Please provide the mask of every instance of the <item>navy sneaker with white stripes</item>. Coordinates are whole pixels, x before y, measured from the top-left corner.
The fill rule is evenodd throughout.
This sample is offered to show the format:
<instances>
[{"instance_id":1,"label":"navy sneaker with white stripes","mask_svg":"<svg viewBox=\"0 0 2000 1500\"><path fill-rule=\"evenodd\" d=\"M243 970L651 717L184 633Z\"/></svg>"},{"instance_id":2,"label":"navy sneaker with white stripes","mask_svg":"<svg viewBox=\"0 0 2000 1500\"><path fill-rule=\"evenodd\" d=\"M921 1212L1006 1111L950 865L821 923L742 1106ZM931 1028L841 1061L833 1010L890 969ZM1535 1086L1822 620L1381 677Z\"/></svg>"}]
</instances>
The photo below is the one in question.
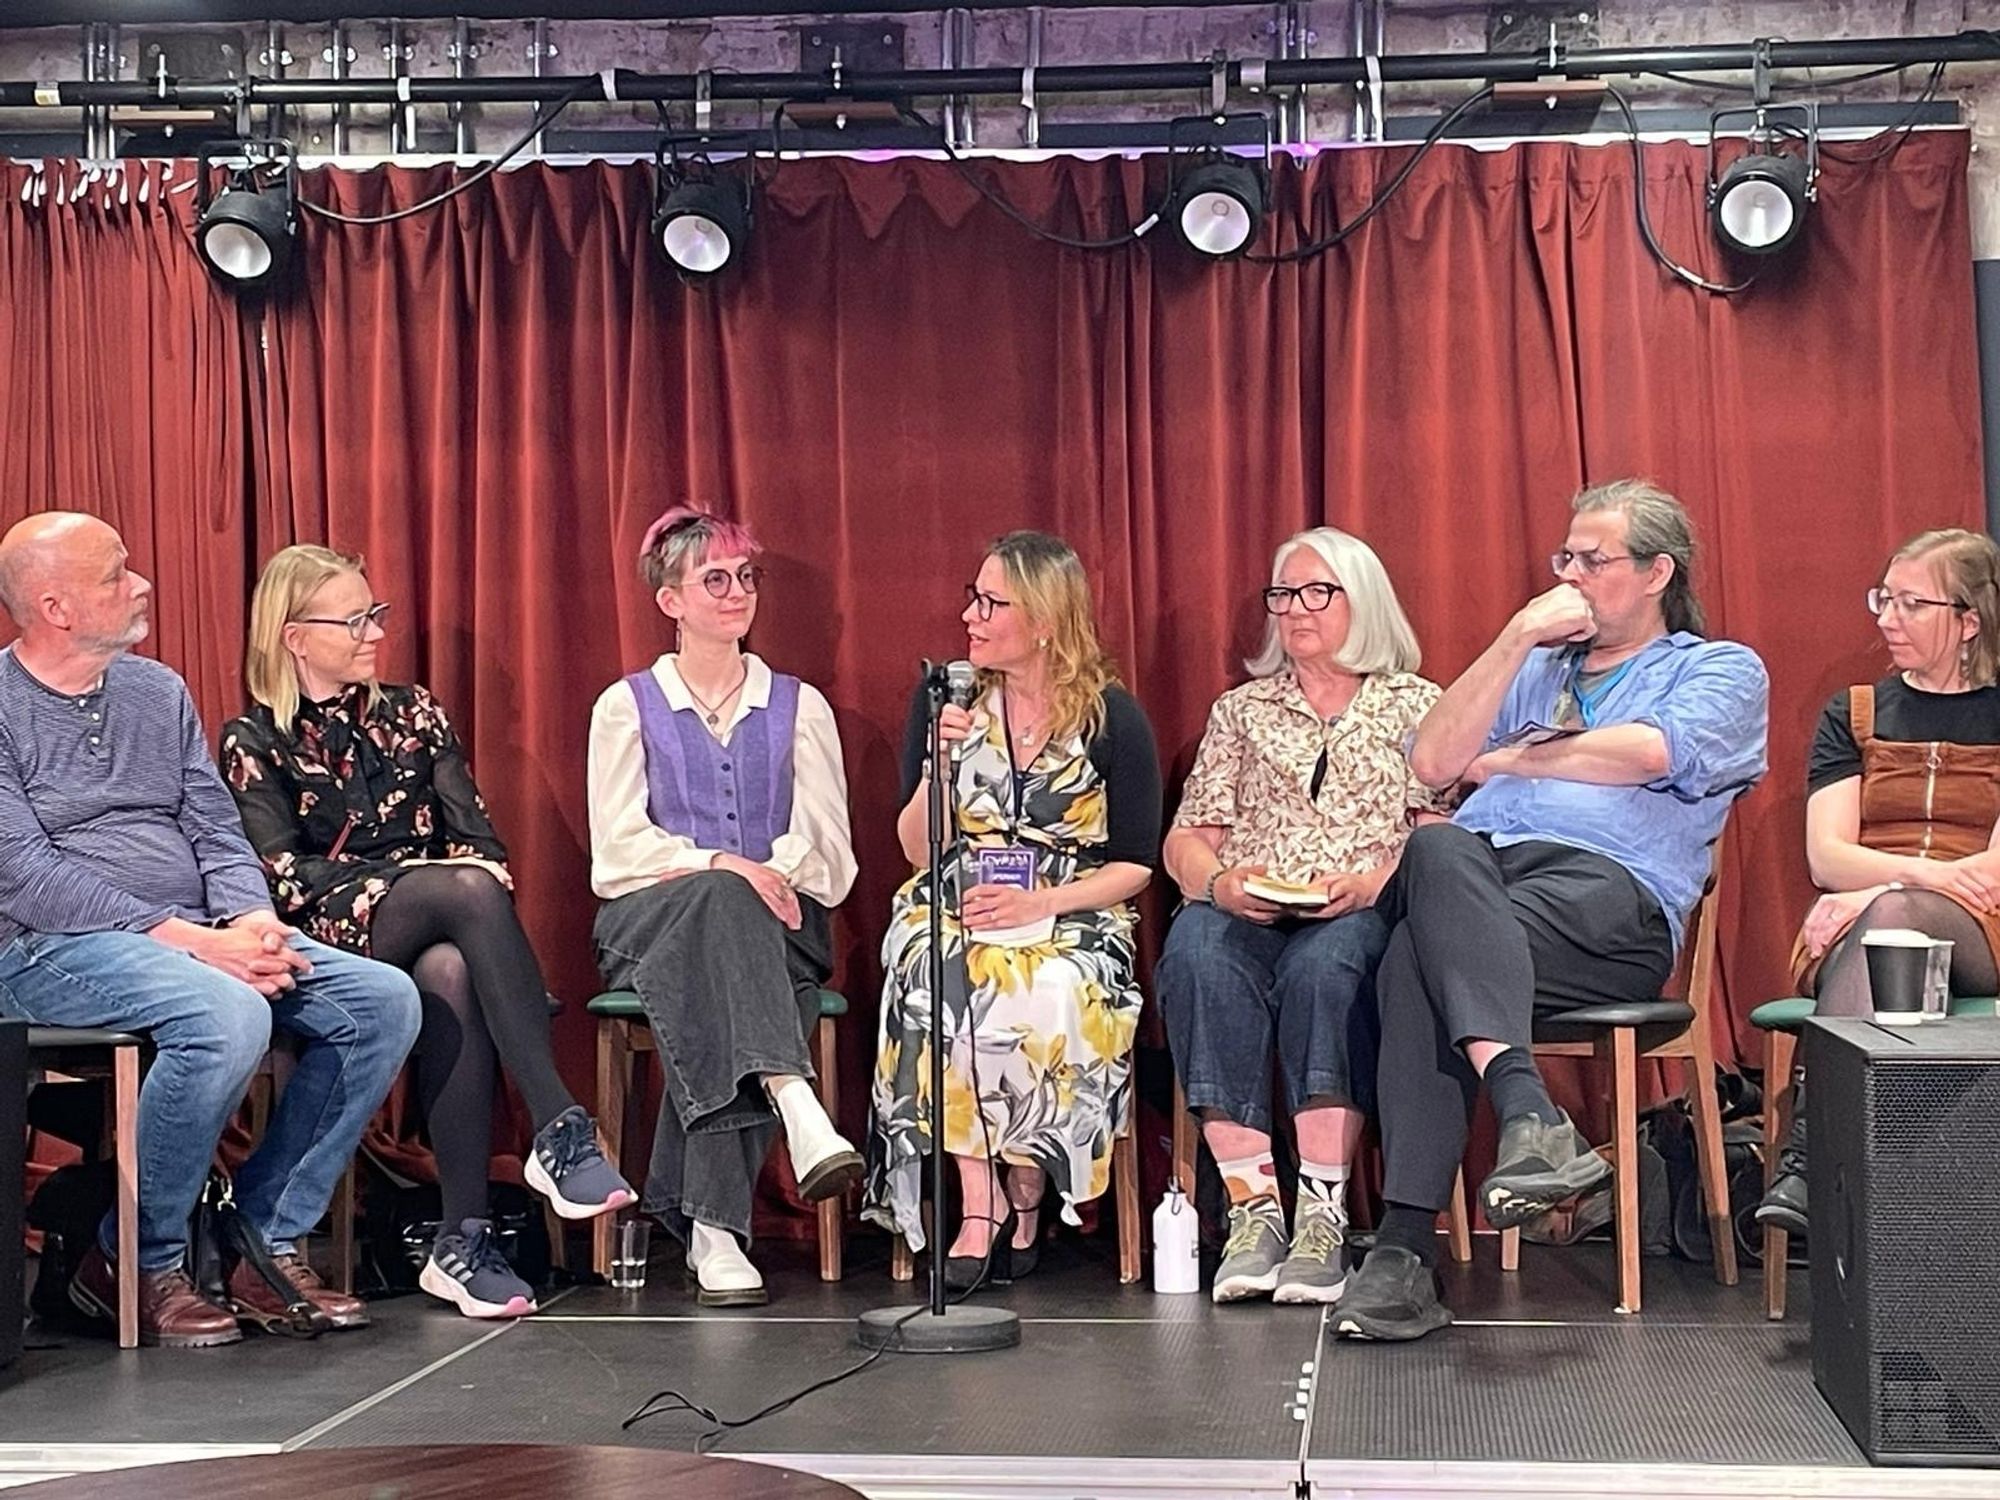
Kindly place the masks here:
<instances>
[{"instance_id":1,"label":"navy sneaker with white stripes","mask_svg":"<svg viewBox=\"0 0 2000 1500\"><path fill-rule=\"evenodd\" d=\"M523 1174L530 1187L547 1197L558 1216L570 1220L586 1219L616 1210L637 1201L637 1196L622 1176L605 1159L597 1143L596 1125L580 1105L572 1105L537 1131Z\"/></svg>"},{"instance_id":2,"label":"navy sneaker with white stripes","mask_svg":"<svg viewBox=\"0 0 2000 1500\"><path fill-rule=\"evenodd\" d=\"M494 1240L490 1222L482 1219L466 1219L457 1234L440 1234L419 1279L423 1291L454 1304L463 1315L474 1318L504 1318L528 1316L539 1310L531 1287L516 1274Z\"/></svg>"}]
</instances>

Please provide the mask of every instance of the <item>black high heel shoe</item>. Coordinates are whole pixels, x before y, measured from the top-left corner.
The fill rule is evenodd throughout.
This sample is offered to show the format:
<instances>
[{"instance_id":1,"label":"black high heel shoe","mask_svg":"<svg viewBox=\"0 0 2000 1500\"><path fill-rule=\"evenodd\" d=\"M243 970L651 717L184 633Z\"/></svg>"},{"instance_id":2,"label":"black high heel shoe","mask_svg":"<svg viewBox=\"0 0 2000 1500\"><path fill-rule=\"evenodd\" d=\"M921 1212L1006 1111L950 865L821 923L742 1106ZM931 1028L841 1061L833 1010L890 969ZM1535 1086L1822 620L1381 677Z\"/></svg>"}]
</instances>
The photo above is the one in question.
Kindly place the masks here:
<instances>
[{"instance_id":1,"label":"black high heel shoe","mask_svg":"<svg viewBox=\"0 0 2000 1500\"><path fill-rule=\"evenodd\" d=\"M1037 1268L1043 1235L1039 1217L1043 1200L1039 1197L1034 1205L1018 1206L1010 1202L1008 1218L1011 1227L1017 1213L1036 1215L1035 1234L1026 1248L1013 1244L1011 1228L1006 1242L1009 1280L1019 1280L1032 1273Z\"/></svg>"},{"instance_id":2,"label":"black high heel shoe","mask_svg":"<svg viewBox=\"0 0 2000 1500\"><path fill-rule=\"evenodd\" d=\"M1010 1201L1004 1217L994 1230L987 1254L982 1256L946 1256L943 1278L947 1289L956 1292L967 1292L978 1286L995 1286L1008 1284L1013 1273L1014 1257L1020 1253L1011 1249L1011 1238L1016 1225L1016 1213Z\"/></svg>"}]
</instances>

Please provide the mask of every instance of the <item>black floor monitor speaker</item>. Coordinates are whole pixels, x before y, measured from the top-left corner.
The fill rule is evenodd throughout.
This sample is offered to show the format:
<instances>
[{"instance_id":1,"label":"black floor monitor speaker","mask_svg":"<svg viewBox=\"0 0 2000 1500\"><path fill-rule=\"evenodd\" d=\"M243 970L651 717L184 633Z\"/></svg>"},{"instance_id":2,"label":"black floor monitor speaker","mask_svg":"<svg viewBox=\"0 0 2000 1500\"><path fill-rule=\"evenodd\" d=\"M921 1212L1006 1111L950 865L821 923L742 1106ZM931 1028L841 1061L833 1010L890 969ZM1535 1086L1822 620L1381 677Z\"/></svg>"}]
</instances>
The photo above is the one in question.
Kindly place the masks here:
<instances>
[{"instance_id":1,"label":"black floor monitor speaker","mask_svg":"<svg viewBox=\"0 0 2000 1500\"><path fill-rule=\"evenodd\" d=\"M1880 1464L2000 1466L2000 1020L1949 1019L1912 1026L1883 1026L1867 1020L1814 1021L1806 1035L1813 1374L1819 1389L1868 1457Z\"/></svg>"},{"instance_id":2,"label":"black floor monitor speaker","mask_svg":"<svg viewBox=\"0 0 2000 1500\"><path fill-rule=\"evenodd\" d=\"M0 1370L12 1366L20 1355L24 1308L23 1212L25 1108L27 1073L27 1023L18 1021L0 1021Z\"/></svg>"}]
</instances>

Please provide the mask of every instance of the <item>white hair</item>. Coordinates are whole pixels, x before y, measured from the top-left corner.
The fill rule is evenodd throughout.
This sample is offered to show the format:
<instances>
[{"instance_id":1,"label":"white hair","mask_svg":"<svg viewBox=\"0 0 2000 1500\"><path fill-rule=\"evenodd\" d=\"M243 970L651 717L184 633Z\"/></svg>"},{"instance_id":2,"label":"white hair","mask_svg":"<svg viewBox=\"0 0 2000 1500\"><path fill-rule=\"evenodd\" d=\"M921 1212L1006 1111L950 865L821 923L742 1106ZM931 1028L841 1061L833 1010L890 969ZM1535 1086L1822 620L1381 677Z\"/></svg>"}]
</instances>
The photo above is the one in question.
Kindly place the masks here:
<instances>
[{"instance_id":1,"label":"white hair","mask_svg":"<svg viewBox=\"0 0 2000 1500\"><path fill-rule=\"evenodd\" d=\"M1420 668L1421 654L1417 638L1377 554L1361 539L1329 526L1296 533L1277 548L1271 567L1271 583L1277 584L1287 561L1301 546L1311 548L1327 565L1346 593L1351 613L1347 637L1334 659L1345 670L1360 674L1395 671L1412 672ZM1245 662L1249 673L1259 678L1274 676L1289 664L1280 641L1277 617L1268 615L1264 643L1258 654Z\"/></svg>"}]
</instances>

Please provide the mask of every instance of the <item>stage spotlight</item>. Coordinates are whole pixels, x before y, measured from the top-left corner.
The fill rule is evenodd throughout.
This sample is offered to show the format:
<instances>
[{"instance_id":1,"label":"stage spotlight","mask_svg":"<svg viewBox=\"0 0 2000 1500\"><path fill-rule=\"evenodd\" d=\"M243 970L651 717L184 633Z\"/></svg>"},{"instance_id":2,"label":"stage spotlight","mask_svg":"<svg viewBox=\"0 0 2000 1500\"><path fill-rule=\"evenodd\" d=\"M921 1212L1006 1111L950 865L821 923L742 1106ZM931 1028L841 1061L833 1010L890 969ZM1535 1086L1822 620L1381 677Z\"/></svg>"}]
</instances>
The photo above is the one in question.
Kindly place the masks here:
<instances>
[{"instance_id":1,"label":"stage spotlight","mask_svg":"<svg viewBox=\"0 0 2000 1500\"><path fill-rule=\"evenodd\" d=\"M665 255L684 275L707 278L742 260L750 231L751 211L748 186L717 176L682 176L669 187L664 178L674 175L671 167L663 177L652 223L653 234Z\"/></svg>"},{"instance_id":2,"label":"stage spotlight","mask_svg":"<svg viewBox=\"0 0 2000 1500\"><path fill-rule=\"evenodd\" d=\"M1190 249L1214 259L1242 253L1256 237L1266 203L1263 179L1254 166L1220 154L1193 167L1179 178L1170 212L1178 235Z\"/></svg>"},{"instance_id":3,"label":"stage spotlight","mask_svg":"<svg viewBox=\"0 0 2000 1500\"><path fill-rule=\"evenodd\" d=\"M212 272L239 292L252 293L264 290L283 276L290 263L297 227L294 165L289 146L279 143L219 142L205 148L198 163L197 222L194 236L200 257ZM228 187L210 199L208 161L214 155L241 155L252 148L282 153L284 173L277 181L260 181L258 166L250 166L231 172Z\"/></svg>"},{"instance_id":4,"label":"stage spotlight","mask_svg":"<svg viewBox=\"0 0 2000 1500\"><path fill-rule=\"evenodd\" d=\"M1818 164L1816 120L1809 115L1805 126L1773 124L1767 118L1778 106L1753 110L1756 120L1747 151L1717 176L1714 169L1714 120L1734 111L1721 111L1712 120L1709 154L1708 194L1712 228L1719 243L1727 250L1746 256L1767 256L1783 251L1798 238L1817 191ZM1804 155L1781 151L1786 140L1801 143Z\"/></svg>"}]
</instances>

